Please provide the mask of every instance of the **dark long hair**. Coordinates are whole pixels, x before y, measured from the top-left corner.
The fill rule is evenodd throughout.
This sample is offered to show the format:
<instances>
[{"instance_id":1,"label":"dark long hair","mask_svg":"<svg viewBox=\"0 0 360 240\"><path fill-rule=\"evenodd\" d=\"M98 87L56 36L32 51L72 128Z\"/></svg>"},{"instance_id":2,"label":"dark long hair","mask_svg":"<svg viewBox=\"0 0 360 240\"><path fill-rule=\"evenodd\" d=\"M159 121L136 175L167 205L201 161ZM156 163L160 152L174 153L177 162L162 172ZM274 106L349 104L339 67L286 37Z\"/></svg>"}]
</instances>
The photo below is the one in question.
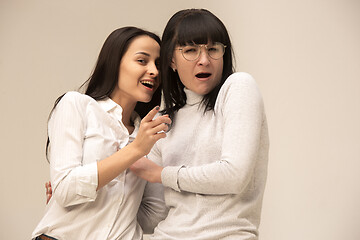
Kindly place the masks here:
<instances>
[{"instance_id":1,"label":"dark long hair","mask_svg":"<svg viewBox=\"0 0 360 240\"><path fill-rule=\"evenodd\" d=\"M221 81L214 89L204 96L202 102L205 106L205 111L213 110L219 90L227 78L229 76L234 72L233 63L233 56L231 42L227 30L222 21L209 11L205 9L186 9L178 12L173 15L168 22L163 33L162 40L162 44L160 53L161 75L163 82L163 93L165 106L163 113L169 114L169 116L173 119L175 113L186 104L186 96L184 90L184 86L180 80L178 73L173 71L171 68L171 64L175 47L177 45L183 46L184 45L193 43L200 44L206 44L210 41L215 42L219 42L227 46L223 58L224 63Z\"/></svg>"},{"instance_id":2,"label":"dark long hair","mask_svg":"<svg viewBox=\"0 0 360 240\"><path fill-rule=\"evenodd\" d=\"M109 97L118 82L119 70L120 63L129 46L134 39L139 36L148 36L155 40L160 46L161 42L159 36L151 32L135 27L124 27L115 30L108 36L104 43L100 52L93 72L89 78L78 89L85 88L85 94L96 100L101 100ZM135 111L143 118L151 109L160 104L161 98L161 92L162 86L160 82L160 85L154 93L150 102L146 103L139 102L136 104ZM56 100L53 108L50 114L50 116L56 106L64 95L64 94ZM46 147L46 156L48 157L49 138L48 136Z\"/></svg>"},{"instance_id":3,"label":"dark long hair","mask_svg":"<svg viewBox=\"0 0 360 240\"><path fill-rule=\"evenodd\" d=\"M119 70L120 61L134 38L145 35L153 38L160 46L161 42L160 39L156 34L134 27L123 27L112 32L105 41L101 50L94 70L92 74L86 82L81 86L87 85L85 93L96 100L100 100L109 97L118 82ZM144 103L138 102L134 110L143 118L153 107L160 104L161 96L161 85L153 95L152 100L148 103Z\"/></svg>"}]
</instances>

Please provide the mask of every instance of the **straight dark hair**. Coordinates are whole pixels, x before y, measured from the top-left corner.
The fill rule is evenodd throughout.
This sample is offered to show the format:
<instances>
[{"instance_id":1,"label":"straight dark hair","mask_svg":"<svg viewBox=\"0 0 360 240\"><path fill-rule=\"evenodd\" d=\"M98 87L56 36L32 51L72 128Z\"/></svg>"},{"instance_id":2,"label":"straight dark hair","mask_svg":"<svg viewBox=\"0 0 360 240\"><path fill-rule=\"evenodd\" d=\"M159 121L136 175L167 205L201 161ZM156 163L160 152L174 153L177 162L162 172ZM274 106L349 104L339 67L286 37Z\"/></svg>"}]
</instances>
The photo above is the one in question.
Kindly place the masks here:
<instances>
[{"instance_id":1,"label":"straight dark hair","mask_svg":"<svg viewBox=\"0 0 360 240\"><path fill-rule=\"evenodd\" d=\"M120 63L123 56L126 52L133 39L139 36L148 36L155 40L161 46L161 42L159 36L151 32L135 27L123 27L112 32L105 41L101 50L94 70L92 74L86 82L81 87L87 86L85 93L96 100L101 100L110 96L118 82L119 70ZM138 102L134 110L143 118L153 107L160 104L162 86L159 86L153 95L152 100L148 103Z\"/></svg>"},{"instance_id":2,"label":"straight dark hair","mask_svg":"<svg viewBox=\"0 0 360 240\"><path fill-rule=\"evenodd\" d=\"M155 40L161 46L161 42L160 37L151 32L139 28L128 26L130 27L125 27L114 30L106 39L99 54L95 67L90 77L80 86L79 90L85 88L85 94L96 100L101 100L111 96L111 94L118 82L119 70L120 63L129 46L134 39L139 36L148 36ZM162 86L160 80L160 85L154 93L150 102L146 103L138 102L136 105L135 110L140 116L142 118L152 109L161 103L161 92ZM51 111L49 118L57 105L65 94L64 94L56 100L53 108ZM50 141L48 136L46 147L46 156L48 160L48 150Z\"/></svg>"},{"instance_id":3,"label":"straight dark hair","mask_svg":"<svg viewBox=\"0 0 360 240\"><path fill-rule=\"evenodd\" d=\"M173 15L168 22L163 33L162 40L162 44L160 53L161 77L163 80L163 93L165 106L163 112L168 114L172 120L175 113L186 104L186 96L184 90L184 86L181 81L177 72L174 72L171 67L171 64L175 47L177 45L183 46L187 44L206 44L209 42L219 42L227 46L223 58L223 68L221 81L214 89L204 96L202 102L205 106L205 111L213 110L219 90L227 78L234 72L233 61L233 53L231 42L227 30L222 21L209 11L205 9L186 9L178 12Z\"/></svg>"}]
</instances>

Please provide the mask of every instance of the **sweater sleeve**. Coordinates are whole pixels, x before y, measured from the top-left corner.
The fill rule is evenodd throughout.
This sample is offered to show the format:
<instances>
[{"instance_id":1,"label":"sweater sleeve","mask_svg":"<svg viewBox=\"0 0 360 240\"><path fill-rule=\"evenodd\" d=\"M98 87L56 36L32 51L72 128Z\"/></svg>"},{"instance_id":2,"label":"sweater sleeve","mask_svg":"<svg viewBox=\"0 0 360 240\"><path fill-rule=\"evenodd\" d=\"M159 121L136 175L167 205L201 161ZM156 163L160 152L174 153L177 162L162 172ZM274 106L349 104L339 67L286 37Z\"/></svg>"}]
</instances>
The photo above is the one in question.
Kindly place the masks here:
<instances>
[{"instance_id":1,"label":"sweater sleeve","mask_svg":"<svg viewBox=\"0 0 360 240\"><path fill-rule=\"evenodd\" d=\"M65 94L54 110L48 124L48 130L50 142L50 149L49 153L50 161L50 170L51 182L54 190L53 193L54 197L59 204L66 207L87 202L91 202L95 200L97 194L96 190L98 182L97 167L96 162L85 165L82 164L83 150L83 145L85 134L86 120L86 104L80 93L72 92Z\"/></svg>"},{"instance_id":2,"label":"sweater sleeve","mask_svg":"<svg viewBox=\"0 0 360 240\"><path fill-rule=\"evenodd\" d=\"M253 78L249 75L245 73L235 73L228 78L220 90L215 108L216 114L221 114L224 134L221 150L221 159L209 159L212 163L204 165L191 167L176 167L178 166L165 167L162 173L162 180L164 185L172 188L177 191L184 191L203 194L236 194L241 193L251 180L257 163L261 139L261 130L265 120L264 109L261 95ZM198 160L194 159L195 163Z\"/></svg>"},{"instance_id":3,"label":"sweater sleeve","mask_svg":"<svg viewBox=\"0 0 360 240\"><path fill-rule=\"evenodd\" d=\"M168 209L165 204L164 197L164 188L162 184L156 183L151 183L147 182L144 191L141 204L138 211L137 218L139 223L145 234L149 234L153 233L154 229L160 221L164 220L168 213ZM156 143L147 157L159 165L161 165L161 158Z\"/></svg>"},{"instance_id":4,"label":"sweater sleeve","mask_svg":"<svg viewBox=\"0 0 360 240\"><path fill-rule=\"evenodd\" d=\"M163 188L164 188L161 184L157 183L151 183L147 182L144 192L141 204L138 211L137 218L139 223L145 234L150 234L154 232L154 228L157 226L160 221L164 220L167 215L168 211L164 201L164 195Z\"/></svg>"}]
</instances>

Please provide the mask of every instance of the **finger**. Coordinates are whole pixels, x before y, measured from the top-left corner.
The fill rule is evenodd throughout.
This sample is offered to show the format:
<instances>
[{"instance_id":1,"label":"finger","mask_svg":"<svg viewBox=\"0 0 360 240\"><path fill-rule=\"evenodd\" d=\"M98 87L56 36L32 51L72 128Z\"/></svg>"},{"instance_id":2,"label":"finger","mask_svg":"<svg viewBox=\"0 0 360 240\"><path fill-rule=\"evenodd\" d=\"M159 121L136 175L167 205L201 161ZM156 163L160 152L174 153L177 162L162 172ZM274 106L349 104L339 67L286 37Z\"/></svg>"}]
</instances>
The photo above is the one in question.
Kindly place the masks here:
<instances>
[{"instance_id":1,"label":"finger","mask_svg":"<svg viewBox=\"0 0 360 240\"><path fill-rule=\"evenodd\" d=\"M152 120L158 112L160 108L158 107L160 106L157 106L153 108L142 120L143 121L148 122L152 121Z\"/></svg>"},{"instance_id":2,"label":"finger","mask_svg":"<svg viewBox=\"0 0 360 240\"><path fill-rule=\"evenodd\" d=\"M162 115L164 116L160 116L158 117L149 124L150 127L153 128L158 125L165 124L166 124L170 125L172 121L171 120L168 115Z\"/></svg>"},{"instance_id":3,"label":"finger","mask_svg":"<svg viewBox=\"0 0 360 240\"><path fill-rule=\"evenodd\" d=\"M163 132L167 132L168 130L168 124L167 126L164 122L163 124L161 124L155 127L150 130L149 129L149 134L154 135L159 133L163 131Z\"/></svg>"},{"instance_id":4,"label":"finger","mask_svg":"<svg viewBox=\"0 0 360 240\"><path fill-rule=\"evenodd\" d=\"M51 194L47 194L47 198L46 203L47 205L49 201L50 200L52 195Z\"/></svg>"},{"instance_id":5,"label":"finger","mask_svg":"<svg viewBox=\"0 0 360 240\"><path fill-rule=\"evenodd\" d=\"M166 137L166 133L165 132L161 132L159 133L158 133L155 135L154 136L155 141L157 141L162 138L165 138Z\"/></svg>"}]
</instances>

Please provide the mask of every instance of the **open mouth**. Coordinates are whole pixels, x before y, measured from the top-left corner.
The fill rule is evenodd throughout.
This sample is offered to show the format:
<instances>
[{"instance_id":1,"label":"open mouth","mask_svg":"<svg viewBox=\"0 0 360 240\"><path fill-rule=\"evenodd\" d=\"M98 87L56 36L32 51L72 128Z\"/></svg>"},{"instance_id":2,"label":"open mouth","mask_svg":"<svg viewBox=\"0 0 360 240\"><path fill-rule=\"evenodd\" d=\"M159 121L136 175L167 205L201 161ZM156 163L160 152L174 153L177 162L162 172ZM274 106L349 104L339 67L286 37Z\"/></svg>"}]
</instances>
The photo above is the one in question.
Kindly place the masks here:
<instances>
[{"instance_id":1,"label":"open mouth","mask_svg":"<svg viewBox=\"0 0 360 240\"><path fill-rule=\"evenodd\" d=\"M195 75L197 78L207 78L211 76L211 74L209 73L199 73Z\"/></svg>"},{"instance_id":2,"label":"open mouth","mask_svg":"<svg viewBox=\"0 0 360 240\"><path fill-rule=\"evenodd\" d=\"M154 87L154 82L152 81L144 80L139 82L141 83L141 84L148 88L153 89Z\"/></svg>"}]
</instances>

